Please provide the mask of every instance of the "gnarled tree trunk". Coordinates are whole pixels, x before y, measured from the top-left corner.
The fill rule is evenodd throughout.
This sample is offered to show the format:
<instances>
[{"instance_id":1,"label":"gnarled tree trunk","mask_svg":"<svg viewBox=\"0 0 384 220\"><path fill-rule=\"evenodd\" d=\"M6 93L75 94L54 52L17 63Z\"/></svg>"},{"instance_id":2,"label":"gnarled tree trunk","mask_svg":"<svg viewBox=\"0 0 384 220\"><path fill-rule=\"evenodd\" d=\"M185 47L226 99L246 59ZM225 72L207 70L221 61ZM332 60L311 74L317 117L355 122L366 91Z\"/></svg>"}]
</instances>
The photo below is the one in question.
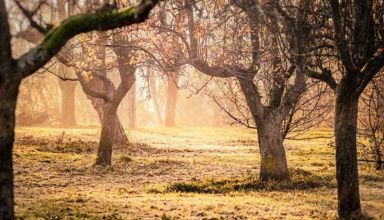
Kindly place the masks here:
<instances>
[{"instance_id":1,"label":"gnarled tree trunk","mask_svg":"<svg viewBox=\"0 0 384 220\"><path fill-rule=\"evenodd\" d=\"M257 128L259 143L260 154L261 158L260 167L260 180L276 180L280 181L289 179L289 174L284 146L283 145L283 140L281 132L281 128L282 124L281 120L277 117L271 115L265 118L257 120Z\"/></svg>"},{"instance_id":2,"label":"gnarled tree trunk","mask_svg":"<svg viewBox=\"0 0 384 220\"><path fill-rule=\"evenodd\" d=\"M13 164L12 151L14 140L15 132L14 134L15 122L15 112L18 93L19 87L20 82L13 82L9 79L0 78L0 147L0 219L14 219L14 210L13 203L14 205L13 182Z\"/></svg>"},{"instance_id":3,"label":"gnarled tree trunk","mask_svg":"<svg viewBox=\"0 0 384 220\"><path fill-rule=\"evenodd\" d=\"M262 181L267 180L273 180L280 181L289 179L289 173L287 165L287 161L281 132L282 122L282 117L268 108L263 107L259 104L257 104L260 100L256 87L253 81L251 80L238 77L238 80L250 111L256 124L261 159L260 164L260 178Z\"/></svg>"},{"instance_id":4,"label":"gnarled tree trunk","mask_svg":"<svg viewBox=\"0 0 384 220\"><path fill-rule=\"evenodd\" d=\"M335 125L336 147L336 174L338 189L338 199L339 217L342 219L358 218L361 213L361 209L359 195L359 186L358 177L357 158L356 141L357 125L358 103L359 96L351 94L351 92L342 92L342 90L346 91L341 84L340 87L336 93L336 106Z\"/></svg>"},{"instance_id":5,"label":"gnarled tree trunk","mask_svg":"<svg viewBox=\"0 0 384 220\"><path fill-rule=\"evenodd\" d=\"M119 144L123 144L128 143L128 138L125 132L124 128L119 119L116 113L115 122L115 130L114 143ZM103 100L90 97L91 102L99 117L100 122L102 125L103 118L103 114L105 106L106 105L104 101Z\"/></svg>"}]
</instances>

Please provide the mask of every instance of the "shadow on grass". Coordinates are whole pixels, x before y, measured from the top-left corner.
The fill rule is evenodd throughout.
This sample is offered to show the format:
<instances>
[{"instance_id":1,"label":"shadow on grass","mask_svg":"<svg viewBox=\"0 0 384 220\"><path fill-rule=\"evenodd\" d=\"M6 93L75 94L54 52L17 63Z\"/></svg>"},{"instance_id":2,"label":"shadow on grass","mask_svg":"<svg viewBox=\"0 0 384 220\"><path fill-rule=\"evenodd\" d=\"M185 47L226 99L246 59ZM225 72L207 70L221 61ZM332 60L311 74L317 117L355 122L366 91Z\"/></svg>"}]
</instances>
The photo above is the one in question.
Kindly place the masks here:
<instances>
[{"instance_id":1,"label":"shadow on grass","mask_svg":"<svg viewBox=\"0 0 384 220\"><path fill-rule=\"evenodd\" d=\"M291 179L286 181L279 182L273 181L260 181L257 176L253 175L230 179L212 180L208 180L193 182L177 182L170 185L166 188L166 192L179 192L202 193L222 193L237 192L260 191L279 191L300 190L304 190L316 188L334 188L335 184L331 176L318 176L310 172L300 169L291 170Z\"/></svg>"}]
</instances>

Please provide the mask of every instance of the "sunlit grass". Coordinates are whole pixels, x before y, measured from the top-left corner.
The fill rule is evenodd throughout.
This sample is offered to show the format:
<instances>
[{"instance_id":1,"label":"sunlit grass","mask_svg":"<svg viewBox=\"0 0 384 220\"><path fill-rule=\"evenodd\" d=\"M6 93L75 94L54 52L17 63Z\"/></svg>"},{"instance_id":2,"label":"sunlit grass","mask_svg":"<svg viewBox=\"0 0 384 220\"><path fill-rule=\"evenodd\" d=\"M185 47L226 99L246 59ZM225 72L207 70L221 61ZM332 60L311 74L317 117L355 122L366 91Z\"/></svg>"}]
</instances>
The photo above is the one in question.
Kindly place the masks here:
<instances>
[{"instance_id":1,"label":"sunlit grass","mask_svg":"<svg viewBox=\"0 0 384 220\"><path fill-rule=\"evenodd\" d=\"M17 216L27 219L45 218L50 219L159 219L164 217L171 219L210 219L214 218L261 219L279 218L300 219L313 218L324 219L336 217L336 202L334 149L327 144L333 139L327 138L308 140L289 140L285 143L289 166L293 176L291 181L279 184L271 183L259 183L258 178L259 156L255 131L242 128L221 128L196 127L192 128L141 128L127 133L132 144L120 147L114 150L112 167L105 168L94 166L99 130L94 128L84 129L36 128L18 128L15 149L15 183ZM378 219L384 218L384 174L365 164L360 164L361 194L363 210ZM303 137L312 137L322 135L332 136L329 130L313 130Z\"/></svg>"}]
</instances>

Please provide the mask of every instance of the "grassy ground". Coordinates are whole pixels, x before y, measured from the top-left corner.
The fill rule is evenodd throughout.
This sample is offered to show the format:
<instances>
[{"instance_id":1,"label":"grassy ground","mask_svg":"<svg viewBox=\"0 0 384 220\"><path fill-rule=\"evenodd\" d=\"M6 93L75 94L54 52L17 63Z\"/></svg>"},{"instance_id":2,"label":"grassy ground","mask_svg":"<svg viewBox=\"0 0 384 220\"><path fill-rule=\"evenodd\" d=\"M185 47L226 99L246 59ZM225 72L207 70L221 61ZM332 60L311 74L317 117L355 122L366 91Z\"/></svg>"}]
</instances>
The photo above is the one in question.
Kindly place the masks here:
<instances>
[{"instance_id":1,"label":"grassy ground","mask_svg":"<svg viewBox=\"0 0 384 220\"><path fill-rule=\"evenodd\" d=\"M327 138L285 142L290 169L294 177L292 181L280 184L271 183L261 184L257 179L259 160L256 136L253 130L237 128L143 128L128 133L132 144L115 150L113 156L113 166L108 168L95 167L94 164L99 130L95 129L82 129L66 130L54 128L18 128L16 142L14 150L16 207L17 217L23 219L255 219L332 219L336 218L336 203L334 148L327 146L331 139ZM362 206L365 213L376 219L384 219L384 174L364 164L360 164ZM324 130L310 131L306 136L330 136L331 132Z\"/></svg>"}]
</instances>

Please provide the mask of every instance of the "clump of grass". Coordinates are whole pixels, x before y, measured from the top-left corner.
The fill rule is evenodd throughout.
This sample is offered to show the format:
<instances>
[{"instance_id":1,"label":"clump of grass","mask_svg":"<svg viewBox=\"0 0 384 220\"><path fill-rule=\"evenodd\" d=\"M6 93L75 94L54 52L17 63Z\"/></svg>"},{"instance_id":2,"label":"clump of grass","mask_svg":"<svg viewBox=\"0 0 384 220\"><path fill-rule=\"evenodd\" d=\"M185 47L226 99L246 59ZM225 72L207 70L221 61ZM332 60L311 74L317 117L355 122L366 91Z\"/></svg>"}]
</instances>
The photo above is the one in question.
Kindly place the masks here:
<instances>
[{"instance_id":1,"label":"clump of grass","mask_svg":"<svg viewBox=\"0 0 384 220\"><path fill-rule=\"evenodd\" d=\"M127 156L122 156L120 157L120 161L122 161L124 163L131 163L133 161L131 157Z\"/></svg>"},{"instance_id":2,"label":"clump of grass","mask_svg":"<svg viewBox=\"0 0 384 220\"><path fill-rule=\"evenodd\" d=\"M237 192L260 191L275 191L298 190L302 190L314 188L325 187L334 187L335 185L332 181L332 177L321 177L304 170L300 169L296 169L291 171L291 179L287 181L278 182L274 181L260 181L258 177L254 175L250 175L232 179L210 180L201 181L193 182L177 182L172 184L167 187L166 192L180 192L203 193L222 193Z\"/></svg>"},{"instance_id":3,"label":"clump of grass","mask_svg":"<svg viewBox=\"0 0 384 220\"><path fill-rule=\"evenodd\" d=\"M322 163L316 162L312 162L311 165L315 167L322 167L325 165Z\"/></svg>"}]
</instances>

